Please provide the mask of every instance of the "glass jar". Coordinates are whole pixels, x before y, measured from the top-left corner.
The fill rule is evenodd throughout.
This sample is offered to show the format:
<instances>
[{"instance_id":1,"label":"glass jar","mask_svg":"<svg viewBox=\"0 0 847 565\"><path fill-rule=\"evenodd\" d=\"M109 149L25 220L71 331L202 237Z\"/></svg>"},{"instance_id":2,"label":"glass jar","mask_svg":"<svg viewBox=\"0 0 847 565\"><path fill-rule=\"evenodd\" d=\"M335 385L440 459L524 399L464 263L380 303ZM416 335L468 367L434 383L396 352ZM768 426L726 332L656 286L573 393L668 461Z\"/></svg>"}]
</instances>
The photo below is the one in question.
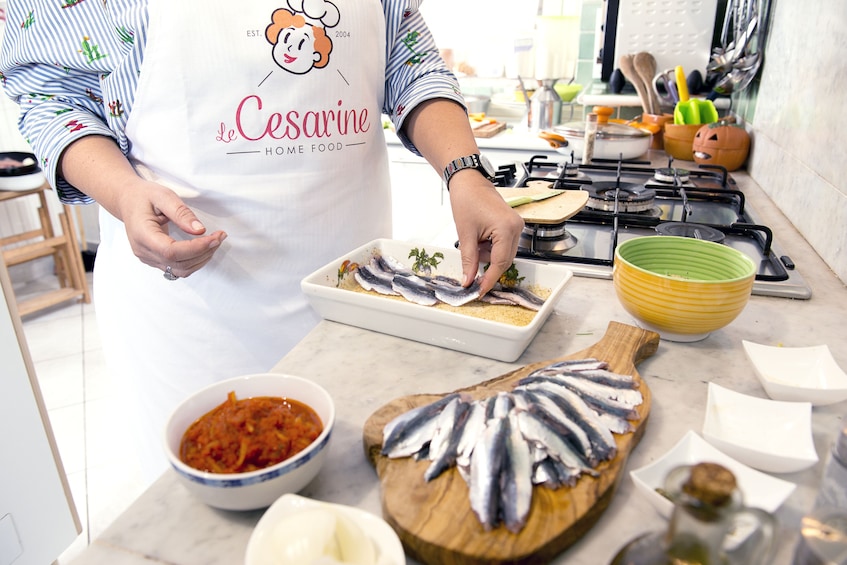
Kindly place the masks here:
<instances>
[{"instance_id":1,"label":"glass jar","mask_svg":"<svg viewBox=\"0 0 847 565\"><path fill-rule=\"evenodd\" d=\"M770 564L776 523L771 515L761 510L744 506L733 473L717 463L699 463L691 466L681 466L671 471L666 480L665 493L675 504L667 530L648 533L633 540L623 547L612 561L612 565L714 565L726 563Z\"/></svg>"}]
</instances>

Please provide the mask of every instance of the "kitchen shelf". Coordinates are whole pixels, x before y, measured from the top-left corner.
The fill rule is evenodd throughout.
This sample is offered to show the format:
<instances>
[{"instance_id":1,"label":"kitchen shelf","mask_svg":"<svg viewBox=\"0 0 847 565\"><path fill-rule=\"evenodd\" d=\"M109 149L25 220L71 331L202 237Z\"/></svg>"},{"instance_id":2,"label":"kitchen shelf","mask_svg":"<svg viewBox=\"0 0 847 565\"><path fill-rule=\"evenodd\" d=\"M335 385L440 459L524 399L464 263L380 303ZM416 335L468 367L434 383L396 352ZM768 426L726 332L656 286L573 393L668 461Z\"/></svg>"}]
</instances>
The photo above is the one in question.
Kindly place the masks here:
<instances>
[{"instance_id":1,"label":"kitchen shelf","mask_svg":"<svg viewBox=\"0 0 847 565\"><path fill-rule=\"evenodd\" d=\"M62 204L63 211L57 215L61 231L56 233L49 212L46 193L50 188L46 183L34 189L15 191L0 191L0 202L27 197L38 197L39 228L0 238L0 258L8 267L51 256L54 258L55 273L60 287L17 302L20 315L24 316L75 299L90 304L90 294L80 251L78 245L70 207Z\"/></svg>"}]
</instances>

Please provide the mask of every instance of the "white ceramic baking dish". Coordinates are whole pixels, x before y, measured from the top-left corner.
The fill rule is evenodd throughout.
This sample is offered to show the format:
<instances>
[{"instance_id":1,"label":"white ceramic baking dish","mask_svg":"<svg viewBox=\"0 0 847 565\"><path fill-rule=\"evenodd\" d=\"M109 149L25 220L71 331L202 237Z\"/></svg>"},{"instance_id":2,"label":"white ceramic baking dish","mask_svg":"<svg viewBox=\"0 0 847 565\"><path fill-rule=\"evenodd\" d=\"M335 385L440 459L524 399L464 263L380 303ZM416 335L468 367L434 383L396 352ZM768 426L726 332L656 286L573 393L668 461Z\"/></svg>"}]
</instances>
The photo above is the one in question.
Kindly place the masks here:
<instances>
[{"instance_id":1,"label":"white ceramic baking dish","mask_svg":"<svg viewBox=\"0 0 847 565\"><path fill-rule=\"evenodd\" d=\"M459 313L337 287L339 269L345 260L365 265L374 253L390 256L410 266L413 260L407 258L414 247L424 248L430 256L437 252L443 253L444 258L433 273L461 279L461 262L458 250L433 246L425 246L385 239L378 239L357 248L331 262L303 279L301 287L315 310L325 319L436 346L508 362L516 360L524 351L553 310L572 274L570 269L561 265L518 260L514 262L523 280L520 285L529 288L550 289L550 295L528 325L521 326L469 316Z\"/></svg>"}]
</instances>

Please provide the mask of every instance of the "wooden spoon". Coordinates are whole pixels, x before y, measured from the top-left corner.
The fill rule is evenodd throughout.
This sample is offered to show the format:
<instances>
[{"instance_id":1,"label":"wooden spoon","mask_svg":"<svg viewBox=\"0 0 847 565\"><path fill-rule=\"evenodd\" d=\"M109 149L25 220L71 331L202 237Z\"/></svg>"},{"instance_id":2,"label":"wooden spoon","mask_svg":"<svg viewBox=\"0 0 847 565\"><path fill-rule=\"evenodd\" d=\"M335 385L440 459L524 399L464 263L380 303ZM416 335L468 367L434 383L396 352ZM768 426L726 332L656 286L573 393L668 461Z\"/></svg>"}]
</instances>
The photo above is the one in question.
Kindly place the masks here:
<instances>
[{"instance_id":1,"label":"wooden spoon","mask_svg":"<svg viewBox=\"0 0 847 565\"><path fill-rule=\"evenodd\" d=\"M642 107L645 112L652 113L651 101L645 84L641 78L640 74L636 71L634 63L634 54L624 54L619 59L619 66L626 79L634 86L641 102Z\"/></svg>"},{"instance_id":2,"label":"wooden spoon","mask_svg":"<svg viewBox=\"0 0 847 565\"><path fill-rule=\"evenodd\" d=\"M640 52L634 55L633 62L636 72L641 78L645 85L645 90L650 101L650 107L647 112L654 115L661 114L661 107L658 95L652 87L653 81L657 71L657 64L654 56L648 52Z\"/></svg>"}]
</instances>

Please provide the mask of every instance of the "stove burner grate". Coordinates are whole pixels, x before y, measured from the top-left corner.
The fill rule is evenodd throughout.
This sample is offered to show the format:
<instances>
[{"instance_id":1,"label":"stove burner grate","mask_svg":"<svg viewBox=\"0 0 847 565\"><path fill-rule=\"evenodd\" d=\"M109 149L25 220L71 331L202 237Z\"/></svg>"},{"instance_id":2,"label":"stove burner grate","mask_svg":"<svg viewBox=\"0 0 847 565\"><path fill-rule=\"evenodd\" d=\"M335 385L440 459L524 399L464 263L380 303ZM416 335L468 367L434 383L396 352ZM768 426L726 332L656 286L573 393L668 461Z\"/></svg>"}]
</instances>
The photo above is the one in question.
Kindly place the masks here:
<instances>
[{"instance_id":1,"label":"stove burner grate","mask_svg":"<svg viewBox=\"0 0 847 565\"><path fill-rule=\"evenodd\" d=\"M596 182L582 188L590 193L586 207L596 210L609 211L617 211L623 213L631 213L647 211L653 208L656 194L655 190L648 188L641 184L627 183L620 184L616 182Z\"/></svg>"},{"instance_id":2,"label":"stove burner grate","mask_svg":"<svg viewBox=\"0 0 847 565\"><path fill-rule=\"evenodd\" d=\"M717 243L722 243L726 237L725 233L718 229L706 225L687 222L664 222L656 226L655 230L658 235L669 236L675 236L706 240Z\"/></svg>"},{"instance_id":3,"label":"stove burner grate","mask_svg":"<svg viewBox=\"0 0 847 565\"><path fill-rule=\"evenodd\" d=\"M578 244L578 240L566 229L565 224L552 225L532 224L526 224L521 234L518 247L519 251L523 251L531 254L559 254L564 253L572 249Z\"/></svg>"},{"instance_id":4,"label":"stove burner grate","mask_svg":"<svg viewBox=\"0 0 847 565\"><path fill-rule=\"evenodd\" d=\"M689 170L677 168L668 167L664 168L656 169L653 178L658 182L669 184L675 183L677 180L682 184L689 182L691 174Z\"/></svg>"}]
</instances>

